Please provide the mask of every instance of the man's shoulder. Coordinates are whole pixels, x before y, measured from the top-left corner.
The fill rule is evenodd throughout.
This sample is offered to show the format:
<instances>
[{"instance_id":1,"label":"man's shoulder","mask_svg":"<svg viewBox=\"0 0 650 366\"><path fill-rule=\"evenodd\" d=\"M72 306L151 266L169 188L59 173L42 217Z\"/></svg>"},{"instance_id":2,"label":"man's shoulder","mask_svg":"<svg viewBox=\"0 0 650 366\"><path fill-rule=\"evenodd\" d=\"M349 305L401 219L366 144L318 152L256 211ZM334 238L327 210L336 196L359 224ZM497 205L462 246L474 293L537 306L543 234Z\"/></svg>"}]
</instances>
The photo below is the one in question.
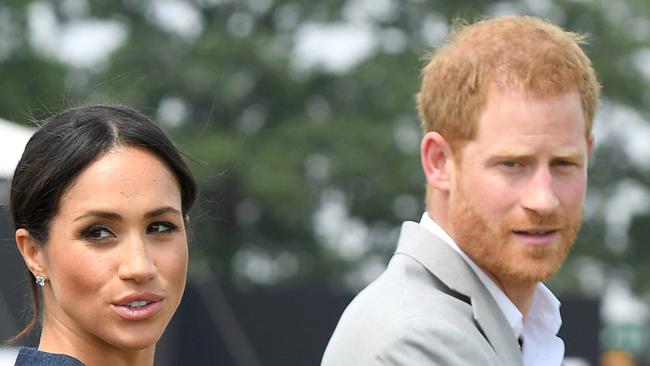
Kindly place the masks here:
<instances>
[{"instance_id":1,"label":"man's shoulder","mask_svg":"<svg viewBox=\"0 0 650 366\"><path fill-rule=\"evenodd\" d=\"M435 279L429 271L411 257L399 254L394 256L385 272L376 280L357 295L344 312L326 350L322 365L339 365L341 360L347 360L345 364L353 360L366 364L386 364L380 360L400 359L411 364L442 357L451 365L463 363L456 363L452 360L462 353L473 352L483 353L489 351L489 345L484 340L474 321L472 308L469 302L450 295L436 287ZM444 355L436 355L436 348L444 349ZM454 347L459 347L455 353Z\"/></svg>"},{"instance_id":2,"label":"man's shoulder","mask_svg":"<svg viewBox=\"0 0 650 366\"><path fill-rule=\"evenodd\" d=\"M396 320L416 316L430 316L434 313L447 310L456 313L460 308L462 313L456 315L472 317L471 306L468 299L452 296L441 290L439 280L416 260L406 255L396 253L391 260L387 268L380 276L357 295L345 311L352 312L371 317L375 315ZM364 319L363 315L357 319Z\"/></svg>"}]
</instances>

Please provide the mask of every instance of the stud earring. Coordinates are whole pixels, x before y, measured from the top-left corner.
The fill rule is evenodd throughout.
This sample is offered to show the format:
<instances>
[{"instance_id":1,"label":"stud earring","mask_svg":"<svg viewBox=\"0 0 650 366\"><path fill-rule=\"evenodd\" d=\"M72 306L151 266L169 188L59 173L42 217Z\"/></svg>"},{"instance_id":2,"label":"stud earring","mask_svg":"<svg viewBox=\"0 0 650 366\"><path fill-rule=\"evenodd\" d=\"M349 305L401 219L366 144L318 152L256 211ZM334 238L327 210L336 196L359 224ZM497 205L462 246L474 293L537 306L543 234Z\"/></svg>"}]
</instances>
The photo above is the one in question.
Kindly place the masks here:
<instances>
[{"instance_id":1,"label":"stud earring","mask_svg":"<svg viewBox=\"0 0 650 366\"><path fill-rule=\"evenodd\" d=\"M45 278L42 276L39 275L34 278L36 278L35 283L41 287L44 287L45 283Z\"/></svg>"}]
</instances>

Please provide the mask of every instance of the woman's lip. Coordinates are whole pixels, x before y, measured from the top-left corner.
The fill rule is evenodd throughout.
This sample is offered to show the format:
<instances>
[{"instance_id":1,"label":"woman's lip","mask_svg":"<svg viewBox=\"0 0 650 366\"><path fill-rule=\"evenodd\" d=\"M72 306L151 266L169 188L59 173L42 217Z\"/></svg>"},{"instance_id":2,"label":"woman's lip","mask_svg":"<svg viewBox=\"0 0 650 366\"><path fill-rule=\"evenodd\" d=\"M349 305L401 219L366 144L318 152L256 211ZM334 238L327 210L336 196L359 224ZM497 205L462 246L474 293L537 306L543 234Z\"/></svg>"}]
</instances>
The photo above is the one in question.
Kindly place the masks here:
<instances>
[{"instance_id":1,"label":"woman's lip","mask_svg":"<svg viewBox=\"0 0 650 366\"><path fill-rule=\"evenodd\" d=\"M124 306L134 301L140 301L157 302L162 300L164 297L153 292L145 291L139 291L137 292L132 292L117 298L112 303L113 305L120 306Z\"/></svg>"},{"instance_id":2,"label":"woman's lip","mask_svg":"<svg viewBox=\"0 0 650 366\"><path fill-rule=\"evenodd\" d=\"M130 307L127 305L119 305L113 304L112 306L121 317L127 320L143 320L151 317L157 314L160 310L162 305L162 301L153 301L141 307Z\"/></svg>"}]
</instances>

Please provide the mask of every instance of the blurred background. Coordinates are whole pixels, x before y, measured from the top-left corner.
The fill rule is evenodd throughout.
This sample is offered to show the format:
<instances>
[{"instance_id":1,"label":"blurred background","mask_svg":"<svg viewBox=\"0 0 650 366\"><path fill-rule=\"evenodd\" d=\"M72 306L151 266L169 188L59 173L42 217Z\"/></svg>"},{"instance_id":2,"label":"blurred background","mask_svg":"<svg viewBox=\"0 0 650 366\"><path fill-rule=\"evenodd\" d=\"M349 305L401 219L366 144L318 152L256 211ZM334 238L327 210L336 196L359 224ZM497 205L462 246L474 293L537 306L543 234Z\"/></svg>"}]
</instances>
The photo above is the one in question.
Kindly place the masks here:
<instances>
[{"instance_id":1,"label":"blurred background","mask_svg":"<svg viewBox=\"0 0 650 366\"><path fill-rule=\"evenodd\" d=\"M511 1L459 0L111 0L53 0L49 1L3 0L0 9L0 177L0 337L7 339L27 321L25 270L15 250L6 202L7 182L24 145L39 120L68 107L90 103L125 103L153 117L169 134L186 155L202 191L192 215L190 279L184 302L158 349L157 365L198 364L249 365L316 365L339 316L354 294L382 271L394 249L401 221L419 219L423 211L424 181L418 157L420 131L414 99L426 53L446 39L453 18L469 19L504 14L528 14L543 17L569 30L590 35L586 49L605 89L595 125L596 147L591 165L585 223L568 261L548 285L563 300L563 333L567 346L567 365L650 365L649 307L650 289L650 0L541 0ZM0 364L12 364L16 349L0 347Z\"/></svg>"}]
</instances>

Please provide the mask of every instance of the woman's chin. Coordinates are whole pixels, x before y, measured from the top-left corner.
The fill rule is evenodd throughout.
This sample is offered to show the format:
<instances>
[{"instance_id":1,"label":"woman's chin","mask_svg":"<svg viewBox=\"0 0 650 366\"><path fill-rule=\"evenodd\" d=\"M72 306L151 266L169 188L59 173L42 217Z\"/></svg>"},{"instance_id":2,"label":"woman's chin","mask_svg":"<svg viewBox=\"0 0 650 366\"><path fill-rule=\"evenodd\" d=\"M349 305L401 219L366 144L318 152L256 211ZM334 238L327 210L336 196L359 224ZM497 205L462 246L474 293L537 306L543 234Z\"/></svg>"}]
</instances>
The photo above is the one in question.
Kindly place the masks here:
<instances>
[{"instance_id":1,"label":"woman's chin","mask_svg":"<svg viewBox=\"0 0 650 366\"><path fill-rule=\"evenodd\" d=\"M140 333L128 332L124 332L124 333L117 335L116 339L113 340L113 345L118 348L129 351L142 351L155 346L155 345L162 336L162 332L144 332Z\"/></svg>"}]
</instances>

